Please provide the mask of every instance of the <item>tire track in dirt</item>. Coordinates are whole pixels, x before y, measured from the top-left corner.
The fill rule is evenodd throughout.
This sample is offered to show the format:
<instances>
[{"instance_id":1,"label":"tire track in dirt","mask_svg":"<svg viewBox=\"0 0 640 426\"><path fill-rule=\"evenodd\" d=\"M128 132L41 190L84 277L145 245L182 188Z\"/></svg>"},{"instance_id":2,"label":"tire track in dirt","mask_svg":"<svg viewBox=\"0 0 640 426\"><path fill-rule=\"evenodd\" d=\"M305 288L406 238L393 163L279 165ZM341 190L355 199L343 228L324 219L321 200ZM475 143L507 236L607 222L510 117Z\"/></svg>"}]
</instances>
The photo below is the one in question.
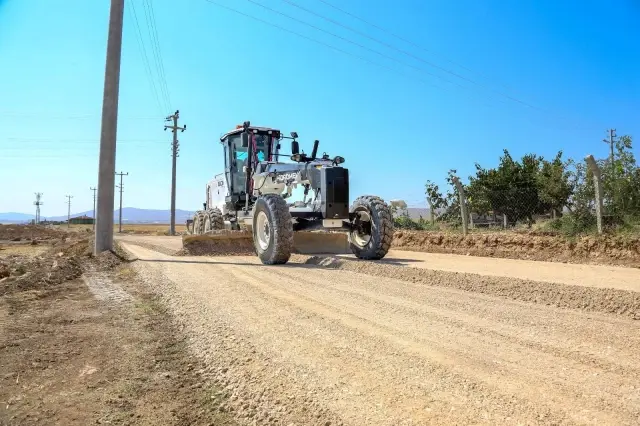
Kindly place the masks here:
<instances>
[{"instance_id":1,"label":"tire track in dirt","mask_svg":"<svg viewBox=\"0 0 640 426\"><path fill-rule=\"evenodd\" d=\"M403 282L401 286L391 285L386 280L378 281L365 289L344 285L339 282L328 284L325 280L314 278L311 272L305 279L311 281L314 286L327 288L351 297L357 297L364 301L372 300L384 308L388 307L410 314L421 315L433 321L449 322L457 329L464 329L476 333L482 333L539 351L551 352L555 355L607 369L628 369L640 375L640 354L635 349L640 346L640 333L634 336L618 336L618 327L627 325L628 321L602 315L588 315L587 318L598 322L603 332L592 335L587 346L584 341L575 338L590 331L590 322L584 320L585 314L563 309L563 315L551 317L543 326L539 316L549 312L548 308L522 304L528 308L516 316L505 316L501 311L505 305L470 303L461 303L461 300L491 300L491 298L480 294L469 297L456 297L469 294L455 290L442 289L436 290L426 285ZM577 327L567 331L570 323L561 319L570 315ZM297 281L297 277L282 270L279 274ZM429 301L429 305L411 300L411 298ZM535 338L544 335L546 342L540 342ZM437 296L444 293L450 296L443 300ZM517 306L522 303L510 301L510 305ZM617 348L616 354L610 353L613 346ZM576 347L583 347L583 351L576 351ZM522 334L523 328L527 329L527 334ZM590 353L585 353L584 349L588 349Z\"/></svg>"},{"instance_id":2,"label":"tire track in dirt","mask_svg":"<svg viewBox=\"0 0 640 426\"><path fill-rule=\"evenodd\" d=\"M330 318L357 331L387 339L393 345L426 358L428 362L433 362L461 371L464 376L478 383L485 383L501 394L522 394L528 400L540 400L546 405L554 406L559 411L580 405L585 391L594 396L602 393L598 399L599 407L605 411L611 409L624 410L624 406L618 403L620 386L626 390L638 382L637 377L629 379L627 371L624 375L610 374L605 370L594 371L591 377L583 376L584 365L541 352L526 354L522 346L509 347L505 342L497 342L486 335L461 331L452 324L423 320L419 317L397 315L397 311L389 314L382 305L372 306L367 299L351 300L339 294L335 297L325 292L315 291L316 286L308 286L298 277L283 280L281 271L273 275L273 280L267 280L262 270L259 276L242 270L247 282L251 282L249 277L253 275L253 283L263 291L266 286L276 290L275 298L278 292L299 308L316 312L319 317ZM545 396L541 399L536 390L528 393L528 389L545 388ZM611 418L602 412L599 422L612 422ZM529 357L535 357L537 365L526 367ZM428 328L427 335L420 326ZM331 300L331 305L320 300Z\"/></svg>"},{"instance_id":3,"label":"tire track in dirt","mask_svg":"<svg viewBox=\"0 0 640 426\"><path fill-rule=\"evenodd\" d=\"M452 289L295 264L283 267L264 267L251 258L204 259L200 258L173 258L138 247L129 248L145 261L135 263L157 282L167 280L158 288L171 294L173 305L196 341L215 360L230 363L228 372L216 373L216 380L232 381L238 398L251 399L246 395L260 393L267 407L273 406L273 398L291 400L290 406L307 405L318 408L323 420L341 418L346 424L450 424L454 423L511 424L515 423L610 424L635 424L640 412L640 392L637 365L639 349L637 323L625 318L546 307ZM307 420L304 414L290 408L274 416L284 422ZM239 417L244 410L240 404Z\"/></svg>"}]
</instances>

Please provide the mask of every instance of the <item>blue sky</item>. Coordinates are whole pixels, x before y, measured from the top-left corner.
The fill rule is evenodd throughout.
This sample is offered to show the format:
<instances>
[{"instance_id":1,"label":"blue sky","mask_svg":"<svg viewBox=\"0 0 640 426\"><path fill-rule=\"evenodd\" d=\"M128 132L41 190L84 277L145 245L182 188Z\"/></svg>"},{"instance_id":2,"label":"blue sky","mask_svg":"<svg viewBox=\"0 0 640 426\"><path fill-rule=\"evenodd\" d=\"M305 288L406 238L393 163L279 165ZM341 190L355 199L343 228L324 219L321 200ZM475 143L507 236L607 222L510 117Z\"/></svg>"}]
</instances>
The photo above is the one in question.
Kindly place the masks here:
<instances>
[{"instance_id":1,"label":"blue sky","mask_svg":"<svg viewBox=\"0 0 640 426\"><path fill-rule=\"evenodd\" d=\"M443 183L448 169L455 167L463 178L473 172L474 162L494 166L504 147L516 155L532 152L551 157L560 148L570 157L606 156L605 129L615 127L619 134L640 135L640 4L633 0L591 1L509 0L405 0L382 2L359 0L326 0L411 42L407 43L316 0L289 0L389 45L393 49L294 7L282 0L182 0L151 0L171 103L157 100L144 64L131 7L135 8L156 89L160 86L145 17L145 0L126 0L120 98L117 169L126 172L124 206L164 209L170 207L170 133L163 131L163 117L179 108L188 130L180 135L177 208L196 209L203 203L205 182L222 169L219 135L245 120L298 133L309 151L314 138L321 141L321 151L344 156L351 171L351 197L370 192L388 199L399 198L421 207L426 179ZM42 216L66 214L65 194L73 194L73 212L92 208L91 186L97 185L97 165L109 0L0 0L0 211L32 212L35 191L44 192ZM317 43L212 4L221 4L314 39ZM255 2L294 17L298 22L264 9ZM300 19L343 38L339 38L302 24Z\"/></svg>"}]
</instances>

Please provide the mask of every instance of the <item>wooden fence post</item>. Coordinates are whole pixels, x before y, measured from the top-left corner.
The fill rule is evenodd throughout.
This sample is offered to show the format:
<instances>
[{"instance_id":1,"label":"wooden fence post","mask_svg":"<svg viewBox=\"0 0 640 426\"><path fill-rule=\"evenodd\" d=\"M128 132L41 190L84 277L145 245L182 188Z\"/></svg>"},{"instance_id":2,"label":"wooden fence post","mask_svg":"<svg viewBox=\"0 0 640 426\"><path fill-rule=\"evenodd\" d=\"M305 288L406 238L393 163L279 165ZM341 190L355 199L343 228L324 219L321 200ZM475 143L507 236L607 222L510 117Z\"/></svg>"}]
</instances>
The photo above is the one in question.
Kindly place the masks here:
<instances>
[{"instance_id":1,"label":"wooden fence post","mask_svg":"<svg viewBox=\"0 0 640 426\"><path fill-rule=\"evenodd\" d=\"M427 200L429 207L429 212L431 226L435 224L435 214L432 201L428 196Z\"/></svg>"},{"instance_id":2,"label":"wooden fence post","mask_svg":"<svg viewBox=\"0 0 640 426\"><path fill-rule=\"evenodd\" d=\"M586 161L587 165L591 170L593 174L595 194L595 205L597 225L598 234L603 234L603 225L602 221L603 209L603 191L601 177L601 172L592 154L586 157Z\"/></svg>"},{"instance_id":3,"label":"wooden fence post","mask_svg":"<svg viewBox=\"0 0 640 426\"><path fill-rule=\"evenodd\" d=\"M468 216L466 199L463 187L458 178L453 176L453 181L459 193L459 200L461 212L462 223L463 231L463 235L467 236L468 232L468 223L469 221Z\"/></svg>"}]
</instances>

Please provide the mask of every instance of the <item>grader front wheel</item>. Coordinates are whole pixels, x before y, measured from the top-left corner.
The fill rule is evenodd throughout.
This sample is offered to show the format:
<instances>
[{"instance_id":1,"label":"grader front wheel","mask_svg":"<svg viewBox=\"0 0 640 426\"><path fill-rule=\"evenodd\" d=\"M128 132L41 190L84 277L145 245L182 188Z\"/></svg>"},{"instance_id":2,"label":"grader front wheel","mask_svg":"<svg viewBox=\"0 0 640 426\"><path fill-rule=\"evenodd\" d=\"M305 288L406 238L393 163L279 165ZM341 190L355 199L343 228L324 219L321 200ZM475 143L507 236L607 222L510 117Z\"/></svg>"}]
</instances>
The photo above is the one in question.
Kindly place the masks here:
<instances>
[{"instance_id":1,"label":"grader front wheel","mask_svg":"<svg viewBox=\"0 0 640 426\"><path fill-rule=\"evenodd\" d=\"M266 194L257 199L254 210L252 229L254 245L256 252L262 263L267 265L284 264L288 262L293 248L293 227L291 215L286 202L281 196L274 194Z\"/></svg>"}]
</instances>

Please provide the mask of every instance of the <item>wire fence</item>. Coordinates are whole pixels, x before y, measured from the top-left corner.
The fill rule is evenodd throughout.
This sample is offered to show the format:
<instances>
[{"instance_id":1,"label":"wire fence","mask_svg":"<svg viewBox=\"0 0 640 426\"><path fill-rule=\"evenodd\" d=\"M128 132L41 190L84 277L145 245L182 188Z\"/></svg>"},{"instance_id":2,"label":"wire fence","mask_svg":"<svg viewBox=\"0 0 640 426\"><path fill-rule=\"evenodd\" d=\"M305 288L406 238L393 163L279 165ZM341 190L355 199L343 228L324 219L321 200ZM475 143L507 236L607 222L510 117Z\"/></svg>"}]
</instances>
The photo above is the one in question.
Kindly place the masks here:
<instances>
[{"instance_id":1,"label":"wire fence","mask_svg":"<svg viewBox=\"0 0 640 426\"><path fill-rule=\"evenodd\" d=\"M441 198L435 197L427 192L426 209L421 210L422 214L418 217L407 209L394 209L396 228L405 229L462 232L462 233L513 230L533 230L574 236L584 234L625 233L640 237L640 169L616 178L612 169L609 173L606 164L597 162L590 156L578 167L576 175L570 186L564 188L555 181L543 189L535 182L519 182L501 187L486 188L480 185L465 185L455 176L450 177L451 191ZM564 195L558 195L561 190L567 191Z\"/></svg>"}]
</instances>

